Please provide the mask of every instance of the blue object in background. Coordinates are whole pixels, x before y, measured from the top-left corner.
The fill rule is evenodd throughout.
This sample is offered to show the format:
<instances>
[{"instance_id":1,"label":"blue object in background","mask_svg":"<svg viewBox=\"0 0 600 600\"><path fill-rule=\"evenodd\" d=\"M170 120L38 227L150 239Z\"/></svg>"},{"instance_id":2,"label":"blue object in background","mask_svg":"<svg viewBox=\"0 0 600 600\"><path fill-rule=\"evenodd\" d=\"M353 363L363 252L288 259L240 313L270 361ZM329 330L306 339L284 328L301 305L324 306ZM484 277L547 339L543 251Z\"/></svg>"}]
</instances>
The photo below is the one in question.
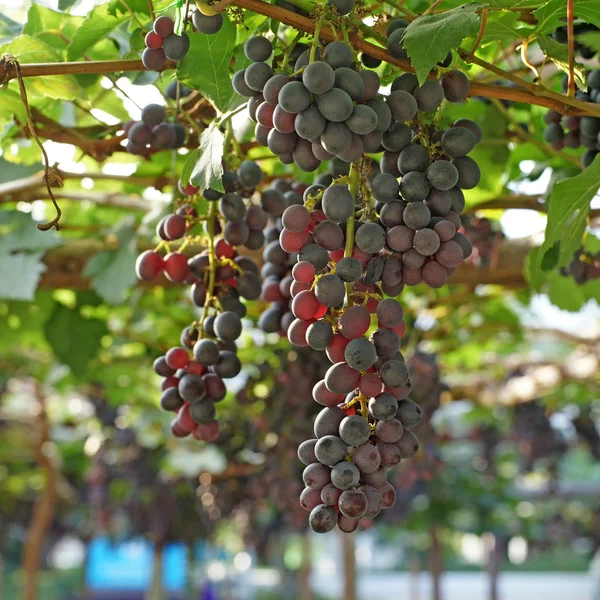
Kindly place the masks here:
<instances>
[{"instance_id":1,"label":"blue object in background","mask_svg":"<svg viewBox=\"0 0 600 600\"><path fill-rule=\"evenodd\" d=\"M86 572L86 587L91 590L146 590L150 585L152 578L153 552L153 545L142 538L133 539L125 542L113 543L108 537L94 539L89 545ZM163 560L163 585L166 591L176 591L185 589L187 576L187 552L184 544L170 544L164 547Z\"/></svg>"}]
</instances>

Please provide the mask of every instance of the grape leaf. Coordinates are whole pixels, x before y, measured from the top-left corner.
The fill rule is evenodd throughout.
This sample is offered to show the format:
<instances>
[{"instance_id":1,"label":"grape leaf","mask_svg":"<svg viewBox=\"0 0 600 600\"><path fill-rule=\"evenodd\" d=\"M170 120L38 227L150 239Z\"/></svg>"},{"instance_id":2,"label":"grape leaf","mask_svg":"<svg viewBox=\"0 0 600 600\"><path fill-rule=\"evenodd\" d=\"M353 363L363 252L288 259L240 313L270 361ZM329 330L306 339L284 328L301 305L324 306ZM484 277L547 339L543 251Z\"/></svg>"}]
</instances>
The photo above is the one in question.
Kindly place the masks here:
<instances>
[{"instance_id":1,"label":"grape leaf","mask_svg":"<svg viewBox=\"0 0 600 600\"><path fill-rule=\"evenodd\" d=\"M513 40L521 36L518 30L519 22L519 14L515 12L492 12L488 17L484 35L482 39L482 45L490 43L496 43L502 40Z\"/></svg>"},{"instance_id":2,"label":"grape leaf","mask_svg":"<svg viewBox=\"0 0 600 600\"><path fill-rule=\"evenodd\" d=\"M458 48L463 40L468 37L477 35L480 25L481 18L477 11L481 9L482 4L476 3L458 7L442 13L425 15L417 18L409 24L403 37L403 42L420 83L424 82L432 69L445 58L450 50Z\"/></svg>"},{"instance_id":3,"label":"grape leaf","mask_svg":"<svg viewBox=\"0 0 600 600\"><path fill-rule=\"evenodd\" d=\"M32 301L42 273L46 271L46 266L41 260L43 253L28 254L20 252L15 254L4 254L0 255L0 297L10 299L24 301Z\"/></svg>"},{"instance_id":4,"label":"grape leaf","mask_svg":"<svg viewBox=\"0 0 600 600\"><path fill-rule=\"evenodd\" d=\"M594 31L590 32L585 32L580 34L576 36L576 40L587 47L591 48L595 51L600 52L600 31Z\"/></svg>"},{"instance_id":5,"label":"grape leaf","mask_svg":"<svg viewBox=\"0 0 600 600\"><path fill-rule=\"evenodd\" d=\"M50 98L64 100L82 99L86 98L85 92L72 75L49 75L41 77L27 78L26 88L29 94ZM23 34L6 44L0 47L0 54L13 54L21 64L44 62L61 62L62 58L60 53L54 48L39 38Z\"/></svg>"},{"instance_id":6,"label":"grape leaf","mask_svg":"<svg viewBox=\"0 0 600 600\"><path fill-rule=\"evenodd\" d=\"M45 337L52 348L58 360L69 367L74 374L79 377L83 376L91 359L95 357L100 346L101 339L108 332L105 322L95 319L87 319L82 316L78 308L72 310L61 303L57 302L48 320L44 326Z\"/></svg>"},{"instance_id":7,"label":"grape leaf","mask_svg":"<svg viewBox=\"0 0 600 600\"><path fill-rule=\"evenodd\" d=\"M545 290L551 302L559 308L571 312L577 312L590 300L594 299L600 302L600 280L596 280L590 281L582 285L578 285L572 277L567 277L563 276L557 271L553 271L548 278L548 284Z\"/></svg>"},{"instance_id":8,"label":"grape leaf","mask_svg":"<svg viewBox=\"0 0 600 600\"><path fill-rule=\"evenodd\" d=\"M546 4L533 12L538 21L535 31L538 35L551 33L559 27L564 25L567 12L567 3L563 0L551 0ZM587 23L600 27L600 3L596 0L574 0L574 10L575 16L582 19Z\"/></svg>"},{"instance_id":9,"label":"grape leaf","mask_svg":"<svg viewBox=\"0 0 600 600\"><path fill-rule=\"evenodd\" d=\"M219 129L216 122L214 120L209 127L201 134L199 152L199 158L190 176L190 182L194 185L199 187L203 190L211 187L219 191L224 191L221 179L223 172L222 162L224 146L224 138L223 134Z\"/></svg>"},{"instance_id":10,"label":"grape leaf","mask_svg":"<svg viewBox=\"0 0 600 600\"><path fill-rule=\"evenodd\" d=\"M83 275L92 279L92 287L98 295L111 304L119 304L124 301L127 290L136 283L135 264L138 254L134 237L135 229L133 217L122 220L116 232L119 242L118 249L104 251L97 254L86 264Z\"/></svg>"},{"instance_id":11,"label":"grape leaf","mask_svg":"<svg viewBox=\"0 0 600 600\"><path fill-rule=\"evenodd\" d=\"M543 35L539 35L537 39L540 48L548 59L550 59L559 69L565 73L569 74L568 53L568 48L566 44L561 44L550 37ZM575 64L574 69L575 81L579 89L587 90L587 85L584 68L579 64Z\"/></svg>"},{"instance_id":12,"label":"grape leaf","mask_svg":"<svg viewBox=\"0 0 600 600\"><path fill-rule=\"evenodd\" d=\"M184 59L177 64L177 78L183 85L199 91L212 103L217 110L223 112L231 102L232 98L237 96L232 87L229 71L229 65L234 49L236 37L236 27L226 17L220 31L212 36L199 33L190 34L190 49Z\"/></svg>"},{"instance_id":13,"label":"grape leaf","mask_svg":"<svg viewBox=\"0 0 600 600\"><path fill-rule=\"evenodd\" d=\"M0 253L5 254L9 254L13 252L37 252L45 250L61 245L64 241L52 230L46 232L38 230L36 224L31 218L29 214L14 210L15 211L2 211L0 214Z\"/></svg>"},{"instance_id":14,"label":"grape leaf","mask_svg":"<svg viewBox=\"0 0 600 600\"><path fill-rule=\"evenodd\" d=\"M200 157L200 149L195 149L189 153L186 157L186 161L181 171L180 180L183 186L187 186L190 180L193 171Z\"/></svg>"},{"instance_id":15,"label":"grape leaf","mask_svg":"<svg viewBox=\"0 0 600 600\"><path fill-rule=\"evenodd\" d=\"M582 236L585 230L590 208L590 203L600 188L600 154L590 166L577 176L558 182L553 185L549 203L547 223L544 242L530 267L529 277L533 286L539 290L545 278L545 272L566 265L571 259L574 253L582 244Z\"/></svg>"},{"instance_id":16,"label":"grape leaf","mask_svg":"<svg viewBox=\"0 0 600 600\"><path fill-rule=\"evenodd\" d=\"M112 31L124 22L131 18L129 14L116 16L112 16L109 12L109 7L106 3L95 7L85 20L72 38L67 50L67 56L70 61L78 60L82 59L86 51L102 40Z\"/></svg>"}]
</instances>

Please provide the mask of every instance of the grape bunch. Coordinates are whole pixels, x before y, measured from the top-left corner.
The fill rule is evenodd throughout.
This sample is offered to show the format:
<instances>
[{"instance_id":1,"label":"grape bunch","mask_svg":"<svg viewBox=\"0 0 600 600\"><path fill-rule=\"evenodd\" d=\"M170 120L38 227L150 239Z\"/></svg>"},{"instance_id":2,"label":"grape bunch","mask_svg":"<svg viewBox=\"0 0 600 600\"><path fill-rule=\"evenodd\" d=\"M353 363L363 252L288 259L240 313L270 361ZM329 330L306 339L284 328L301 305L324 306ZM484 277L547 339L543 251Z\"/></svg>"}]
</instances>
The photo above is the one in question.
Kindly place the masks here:
<instances>
[{"instance_id":1,"label":"grape bunch","mask_svg":"<svg viewBox=\"0 0 600 600\"><path fill-rule=\"evenodd\" d=\"M149 156L154 152L169 149L176 149L184 145L187 135L187 129L180 123L170 123L166 121L166 112L163 106L156 104L149 104L142 109L141 121L128 121L123 129L128 138L126 149L129 153L138 155Z\"/></svg>"},{"instance_id":2,"label":"grape bunch","mask_svg":"<svg viewBox=\"0 0 600 600\"><path fill-rule=\"evenodd\" d=\"M188 35L182 30L181 35L175 34L175 23L170 17L164 16L160 16L154 21L153 28L145 37L145 43L146 47L142 55L142 61L145 67L149 70L160 71L166 63L167 59L175 61L179 61L183 59L188 52L190 47L190 40Z\"/></svg>"},{"instance_id":3,"label":"grape bunch","mask_svg":"<svg viewBox=\"0 0 600 600\"><path fill-rule=\"evenodd\" d=\"M136 273L141 280L153 280L162 272L172 281L191 284L191 301L201 312L201 317L183 330L180 337L181 346L172 348L154 363L155 372L164 378L162 385L161 406L166 410L178 413L172 424L172 433L179 438L191 434L198 439L212 441L219 436L219 426L215 418L215 405L226 396L226 387L223 380L237 376L241 370L241 363L237 355L236 341L242 333L242 320L248 311L241 299L257 300L261 293L261 281L257 265L249 256L239 256L236 247L248 242L250 231L262 232L266 219L260 206L247 206L243 198L250 198L262 179L262 172L256 163L244 160L236 171L225 171L222 182L225 194L209 188L201 193L211 207L208 216L203 220L210 247L189 258L184 253L177 251L170 252L163 258L158 249L143 251L136 264ZM201 190L190 184L184 186L180 184L180 191L187 200L172 214L162 219L157 226L157 234L162 240L160 247L179 240L194 241L194 229L201 221L193 202ZM253 218L258 218L257 229L251 229ZM222 237L215 238L217 231L222 232ZM256 211L259 217L248 217Z\"/></svg>"},{"instance_id":4,"label":"grape bunch","mask_svg":"<svg viewBox=\"0 0 600 600\"><path fill-rule=\"evenodd\" d=\"M295 164L305 172L315 171L322 162L337 156L347 162L359 159L364 152L377 152L383 132L389 127L390 119L384 100L377 96L380 84L379 76L373 71L365 70L358 72L353 68L354 56L351 48L342 42L332 42L325 47L320 60L310 61L310 49L303 49L295 62L295 77L283 73L275 74L272 67L266 63L272 52L271 43L264 37L254 36L245 43L246 56L255 62L247 68L235 73L232 84L237 93L250 98L248 107L250 118L257 123L255 133L257 141L277 155L284 164Z\"/></svg>"},{"instance_id":5,"label":"grape bunch","mask_svg":"<svg viewBox=\"0 0 600 600\"><path fill-rule=\"evenodd\" d=\"M575 253L572 260L567 266L561 269L561 275L568 277L572 277L578 285L582 285L590 281L600 278L600 253L593 254L593 253L581 249Z\"/></svg>"},{"instance_id":6,"label":"grape bunch","mask_svg":"<svg viewBox=\"0 0 600 600\"><path fill-rule=\"evenodd\" d=\"M590 165L600 150L600 118L589 116L580 117L576 116L563 116L558 112L550 110L546 114L544 119L547 126L544 135L545 141L551 145L553 149L558 150L565 148L576 148L583 147L587 149L580 160L584 168ZM600 102L600 70L595 70L588 73L587 80L588 88L586 92L577 89L575 97L580 100L590 102ZM564 79L562 87L566 90L568 80Z\"/></svg>"},{"instance_id":7,"label":"grape bunch","mask_svg":"<svg viewBox=\"0 0 600 600\"><path fill-rule=\"evenodd\" d=\"M473 252L466 262L480 268L489 268L495 251L504 238L503 232L488 219L484 218L471 217L463 221L463 230L473 247Z\"/></svg>"},{"instance_id":8,"label":"grape bunch","mask_svg":"<svg viewBox=\"0 0 600 600\"><path fill-rule=\"evenodd\" d=\"M265 247L263 253L264 263L260 273L263 278L262 291L262 299L271 305L262 312L257 325L267 333L286 333L289 326L294 319L290 306L293 282L291 270L296 258L282 248L279 240L282 229L281 216L290 205L303 205L303 194L307 186L300 182L275 179L269 188L262 191L261 198L261 204L263 208L269 215L269 221L268 226L265 230Z\"/></svg>"}]
</instances>

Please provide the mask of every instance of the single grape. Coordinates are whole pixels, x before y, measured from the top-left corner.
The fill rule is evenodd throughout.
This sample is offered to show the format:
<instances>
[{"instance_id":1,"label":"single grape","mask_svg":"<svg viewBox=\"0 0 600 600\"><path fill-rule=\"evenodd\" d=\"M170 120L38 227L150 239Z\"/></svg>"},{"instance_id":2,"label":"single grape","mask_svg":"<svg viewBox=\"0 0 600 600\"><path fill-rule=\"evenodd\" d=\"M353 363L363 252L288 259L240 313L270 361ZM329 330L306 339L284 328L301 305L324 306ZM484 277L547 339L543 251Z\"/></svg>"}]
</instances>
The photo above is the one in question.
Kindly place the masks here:
<instances>
[{"instance_id":1,"label":"single grape","mask_svg":"<svg viewBox=\"0 0 600 600\"><path fill-rule=\"evenodd\" d=\"M357 447L368 442L370 435L370 427L368 421L362 417L357 415L353 415L344 418L340 424L339 429L339 435L345 445L350 446Z\"/></svg>"},{"instance_id":2,"label":"single grape","mask_svg":"<svg viewBox=\"0 0 600 600\"><path fill-rule=\"evenodd\" d=\"M360 481L360 472L356 465L347 461L343 461L336 464L331 470L331 481L339 490L347 490L355 486Z\"/></svg>"},{"instance_id":3,"label":"single grape","mask_svg":"<svg viewBox=\"0 0 600 600\"><path fill-rule=\"evenodd\" d=\"M218 13L215 15L205 15L197 9L192 12L192 22L195 28L200 32L209 35L217 33L223 27L223 17L222 13Z\"/></svg>"},{"instance_id":4,"label":"single grape","mask_svg":"<svg viewBox=\"0 0 600 600\"><path fill-rule=\"evenodd\" d=\"M251 36L246 41L244 45L244 53L248 59L254 62L263 62L269 59L272 53L272 44L268 39L262 36Z\"/></svg>"},{"instance_id":5,"label":"single grape","mask_svg":"<svg viewBox=\"0 0 600 600\"><path fill-rule=\"evenodd\" d=\"M342 122L349 118L353 110L353 105L351 97L343 90L337 88L333 88L317 98L317 106L320 113L330 122Z\"/></svg>"},{"instance_id":6,"label":"single grape","mask_svg":"<svg viewBox=\"0 0 600 600\"><path fill-rule=\"evenodd\" d=\"M349 67L353 60L353 54L351 48L341 41L337 41L328 44L325 49L323 57L326 63L327 63L335 69L342 67Z\"/></svg>"},{"instance_id":7,"label":"single grape","mask_svg":"<svg viewBox=\"0 0 600 600\"><path fill-rule=\"evenodd\" d=\"M349 95L352 100L357 101L365 94L365 85L363 80L359 74L353 69L346 67L336 68L334 73L335 79L335 87L344 91Z\"/></svg>"},{"instance_id":8,"label":"single grape","mask_svg":"<svg viewBox=\"0 0 600 600\"><path fill-rule=\"evenodd\" d=\"M346 489L341 495L338 504L340 512L346 517L352 519L358 519L365 515L368 505L367 497L361 489Z\"/></svg>"},{"instance_id":9,"label":"single grape","mask_svg":"<svg viewBox=\"0 0 600 600\"><path fill-rule=\"evenodd\" d=\"M464 101L468 96L470 85L469 81L466 75L460 71L456 70L449 70L441 78L440 82L443 89L445 98L451 102L459 103Z\"/></svg>"},{"instance_id":10,"label":"single grape","mask_svg":"<svg viewBox=\"0 0 600 600\"><path fill-rule=\"evenodd\" d=\"M315 446L315 455L320 463L332 467L336 465L346 458L347 450L347 444L339 437L335 435L327 435L319 438Z\"/></svg>"},{"instance_id":11,"label":"single grape","mask_svg":"<svg viewBox=\"0 0 600 600\"><path fill-rule=\"evenodd\" d=\"M444 98L444 90L439 82L431 79L428 79L420 86L414 91L414 99L415 99L419 110L426 112L433 112L440 106Z\"/></svg>"},{"instance_id":12,"label":"single grape","mask_svg":"<svg viewBox=\"0 0 600 600\"><path fill-rule=\"evenodd\" d=\"M411 429L419 423L421 419L422 412L419 406L409 398L398 401L398 407L397 418L406 429Z\"/></svg>"},{"instance_id":13,"label":"single grape","mask_svg":"<svg viewBox=\"0 0 600 600\"><path fill-rule=\"evenodd\" d=\"M315 453L315 446L318 440L316 439L310 439L302 442L298 448L298 458L304 465L308 465L313 463L318 462Z\"/></svg>"},{"instance_id":14,"label":"single grape","mask_svg":"<svg viewBox=\"0 0 600 600\"><path fill-rule=\"evenodd\" d=\"M163 42L163 50L167 58L174 61L179 61L183 59L188 52L190 47L190 40L188 35L183 30L180 36L174 33L166 37Z\"/></svg>"},{"instance_id":15,"label":"single grape","mask_svg":"<svg viewBox=\"0 0 600 600\"><path fill-rule=\"evenodd\" d=\"M376 473L380 467L381 461L381 457L379 451L376 446L368 443L365 443L355 449L353 453L353 461L360 471L362 480L364 483L368 483L374 485L378 479L376 476L372 478L366 478L365 475ZM383 472L383 480L385 480L385 472Z\"/></svg>"},{"instance_id":16,"label":"single grape","mask_svg":"<svg viewBox=\"0 0 600 600\"><path fill-rule=\"evenodd\" d=\"M312 93L319 95L328 92L333 86L335 82L335 74L333 69L328 63L320 61L315 61L307 66L302 74L302 81L307 90Z\"/></svg>"},{"instance_id":17,"label":"single grape","mask_svg":"<svg viewBox=\"0 0 600 600\"><path fill-rule=\"evenodd\" d=\"M418 105L414 95L402 90L398 90L390 93L387 99L387 103L391 111L392 118L397 121L403 122L412 120L416 115L418 111Z\"/></svg>"},{"instance_id":18,"label":"single grape","mask_svg":"<svg viewBox=\"0 0 600 600\"><path fill-rule=\"evenodd\" d=\"M309 524L312 530L318 533L326 533L334 529L338 522L338 513L333 507L322 504L312 510L309 517Z\"/></svg>"}]
</instances>

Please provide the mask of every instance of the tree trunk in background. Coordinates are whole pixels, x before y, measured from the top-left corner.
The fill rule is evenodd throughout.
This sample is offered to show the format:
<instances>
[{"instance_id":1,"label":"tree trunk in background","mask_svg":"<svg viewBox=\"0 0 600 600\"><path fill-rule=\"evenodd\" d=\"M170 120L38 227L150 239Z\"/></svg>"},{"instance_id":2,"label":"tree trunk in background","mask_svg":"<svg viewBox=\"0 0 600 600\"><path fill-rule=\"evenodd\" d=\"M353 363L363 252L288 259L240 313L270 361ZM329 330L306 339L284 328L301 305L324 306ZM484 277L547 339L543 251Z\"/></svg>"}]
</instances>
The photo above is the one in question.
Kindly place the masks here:
<instances>
[{"instance_id":1,"label":"tree trunk in background","mask_svg":"<svg viewBox=\"0 0 600 600\"><path fill-rule=\"evenodd\" d=\"M419 558L416 556L409 561L409 600L420 600L420 562Z\"/></svg>"},{"instance_id":2,"label":"tree trunk in background","mask_svg":"<svg viewBox=\"0 0 600 600\"><path fill-rule=\"evenodd\" d=\"M312 600L313 596L310 579L312 565L311 556L311 540L308 532L305 532L302 536L301 545L302 543L302 561L297 574L297 588L298 600Z\"/></svg>"},{"instance_id":3,"label":"tree trunk in background","mask_svg":"<svg viewBox=\"0 0 600 600\"><path fill-rule=\"evenodd\" d=\"M443 571L443 562L442 551L439 536L439 531L436 525L434 523L430 529L430 547L429 556L430 570L432 578L432 600L442 600L441 585L441 578Z\"/></svg>"},{"instance_id":4,"label":"tree trunk in background","mask_svg":"<svg viewBox=\"0 0 600 600\"><path fill-rule=\"evenodd\" d=\"M499 577L501 553L500 548L500 540L495 534L491 532L485 535L485 540L487 560L487 571L489 579L489 600L498 600L499 598L498 582Z\"/></svg>"},{"instance_id":5,"label":"tree trunk in background","mask_svg":"<svg viewBox=\"0 0 600 600\"><path fill-rule=\"evenodd\" d=\"M153 556L152 579L150 586L145 595L145 600L163 600L164 596L163 583L163 544L155 544Z\"/></svg>"},{"instance_id":6,"label":"tree trunk in background","mask_svg":"<svg viewBox=\"0 0 600 600\"><path fill-rule=\"evenodd\" d=\"M56 505L58 475L48 455L48 450L51 443L49 422L41 386L37 381L33 385L35 399L38 405L38 412L34 426L34 441L33 452L37 463L45 478L44 488L36 500L33 509L32 516L27 531L22 557L23 578L22 595L23 600L38 600L38 580L42 547L48 530L54 518Z\"/></svg>"},{"instance_id":7,"label":"tree trunk in background","mask_svg":"<svg viewBox=\"0 0 600 600\"><path fill-rule=\"evenodd\" d=\"M357 600L356 579L355 541L355 536L353 533L349 534L340 532L342 538L344 573L344 591L343 600Z\"/></svg>"}]
</instances>

